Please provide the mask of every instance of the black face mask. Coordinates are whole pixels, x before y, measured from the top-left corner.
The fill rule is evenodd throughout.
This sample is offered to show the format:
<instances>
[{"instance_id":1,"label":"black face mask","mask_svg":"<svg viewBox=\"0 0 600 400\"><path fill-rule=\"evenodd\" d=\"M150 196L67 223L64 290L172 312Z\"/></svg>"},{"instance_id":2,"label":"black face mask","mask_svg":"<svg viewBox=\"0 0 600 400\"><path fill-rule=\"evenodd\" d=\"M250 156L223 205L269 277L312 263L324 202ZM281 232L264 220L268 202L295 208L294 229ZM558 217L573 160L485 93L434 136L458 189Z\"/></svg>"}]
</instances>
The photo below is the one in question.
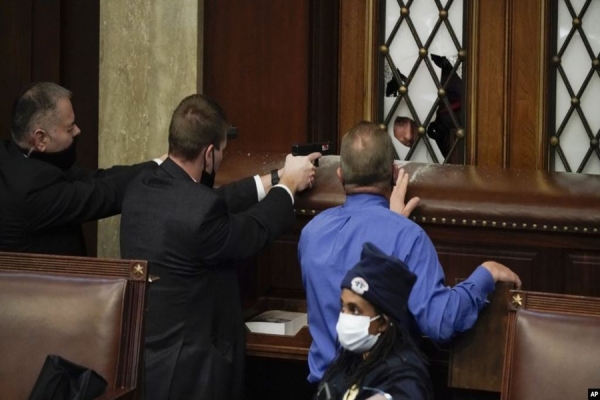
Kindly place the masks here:
<instances>
[{"instance_id":1,"label":"black face mask","mask_svg":"<svg viewBox=\"0 0 600 400\"><path fill-rule=\"evenodd\" d=\"M216 172L214 166L214 149L213 147L212 154L212 162L213 164L212 173L208 173L204 168L201 175L200 183L210 188L214 187L215 178L216 176ZM204 156L205 158L206 153L206 151Z\"/></svg>"},{"instance_id":2,"label":"black face mask","mask_svg":"<svg viewBox=\"0 0 600 400\"><path fill-rule=\"evenodd\" d=\"M27 155L28 158L40 160L46 162L55 166L59 168L64 171L72 167L75 162L76 158L76 151L77 137L74 137L71 145L67 148L63 150L56 152L39 152L34 150L30 151Z\"/></svg>"}]
</instances>

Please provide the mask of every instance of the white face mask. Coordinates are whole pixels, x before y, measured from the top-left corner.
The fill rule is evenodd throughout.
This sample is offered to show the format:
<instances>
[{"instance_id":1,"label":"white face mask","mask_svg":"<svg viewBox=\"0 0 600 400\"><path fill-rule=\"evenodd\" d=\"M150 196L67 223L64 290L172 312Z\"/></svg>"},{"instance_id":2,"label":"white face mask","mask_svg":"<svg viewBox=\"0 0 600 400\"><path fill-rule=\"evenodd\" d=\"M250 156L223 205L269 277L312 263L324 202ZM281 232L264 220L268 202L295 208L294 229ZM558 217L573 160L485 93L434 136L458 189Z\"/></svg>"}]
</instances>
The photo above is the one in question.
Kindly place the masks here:
<instances>
[{"instance_id":1,"label":"white face mask","mask_svg":"<svg viewBox=\"0 0 600 400\"><path fill-rule=\"evenodd\" d=\"M363 316L341 313L340 314L336 327L340 344L347 350L357 353L363 353L370 350L378 340L379 334L375 335L369 334L369 330L370 322L378 319L381 315L371 318L367 316Z\"/></svg>"}]
</instances>

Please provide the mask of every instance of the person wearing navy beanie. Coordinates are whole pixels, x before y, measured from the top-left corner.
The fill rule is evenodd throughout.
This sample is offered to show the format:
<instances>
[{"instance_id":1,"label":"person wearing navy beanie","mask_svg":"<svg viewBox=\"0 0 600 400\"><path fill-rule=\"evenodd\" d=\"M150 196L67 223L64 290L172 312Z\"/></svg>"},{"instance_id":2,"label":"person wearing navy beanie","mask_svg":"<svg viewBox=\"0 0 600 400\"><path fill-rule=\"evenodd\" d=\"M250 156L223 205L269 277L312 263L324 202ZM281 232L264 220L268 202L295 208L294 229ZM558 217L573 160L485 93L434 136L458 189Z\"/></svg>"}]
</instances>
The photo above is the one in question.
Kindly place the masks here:
<instances>
[{"instance_id":1,"label":"person wearing navy beanie","mask_svg":"<svg viewBox=\"0 0 600 400\"><path fill-rule=\"evenodd\" d=\"M326 372L318 388L316 399L321 400L358 400L367 399L377 395L386 399L433 399L432 387L425 361L415 346L403 323L407 310L408 298L417 278L404 263L397 258L384 253L372 243L364 243L359 263L347 272L341 283L341 311L336 327L341 348L336 358Z\"/></svg>"}]
</instances>

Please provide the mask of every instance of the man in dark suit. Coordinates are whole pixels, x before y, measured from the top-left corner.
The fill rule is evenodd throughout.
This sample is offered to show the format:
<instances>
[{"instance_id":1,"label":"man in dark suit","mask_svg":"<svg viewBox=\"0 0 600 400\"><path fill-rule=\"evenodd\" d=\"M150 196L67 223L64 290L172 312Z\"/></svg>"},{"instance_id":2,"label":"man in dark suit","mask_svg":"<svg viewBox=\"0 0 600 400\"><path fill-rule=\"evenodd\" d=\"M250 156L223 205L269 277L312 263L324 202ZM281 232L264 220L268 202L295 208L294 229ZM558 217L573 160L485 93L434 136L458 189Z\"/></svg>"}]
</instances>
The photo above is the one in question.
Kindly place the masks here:
<instances>
[{"instance_id":1,"label":"man in dark suit","mask_svg":"<svg viewBox=\"0 0 600 400\"><path fill-rule=\"evenodd\" d=\"M85 256L86 252L81 223L108 217L119 213L127 184L139 171L156 163L150 162L129 166L117 166L109 169L92 171L74 166L76 140L81 131L76 124L71 101L71 91L52 83L43 82L32 84L23 90L13 105L11 131L13 139L0 145L0 251L10 251Z\"/></svg>"},{"instance_id":2,"label":"man in dark suit","mask_svg":"<svg viewBox=\"0 0 600 400\"><path fill-rule=\"evenodd\" d=\"M184 99L174 111L169 130L169 156L156 170L143 172L133 180L125 196L121 221L121 257L148 260L151 274L161 277L149 289L145 347L145 399L214 399L222 400L243 398L243 374L245 351L244 327L236 273L232 262L255 254L287 229L295 218L293 207L294 193L312 185L315 171L312 161L320 157L320 152L304 157L287 156L284 168L269 175L250 177L213 190L214 177L219 168L226 144L228 125L223 111L215 102L201 95L193 95Z\"/></svg>"}]
</instances>

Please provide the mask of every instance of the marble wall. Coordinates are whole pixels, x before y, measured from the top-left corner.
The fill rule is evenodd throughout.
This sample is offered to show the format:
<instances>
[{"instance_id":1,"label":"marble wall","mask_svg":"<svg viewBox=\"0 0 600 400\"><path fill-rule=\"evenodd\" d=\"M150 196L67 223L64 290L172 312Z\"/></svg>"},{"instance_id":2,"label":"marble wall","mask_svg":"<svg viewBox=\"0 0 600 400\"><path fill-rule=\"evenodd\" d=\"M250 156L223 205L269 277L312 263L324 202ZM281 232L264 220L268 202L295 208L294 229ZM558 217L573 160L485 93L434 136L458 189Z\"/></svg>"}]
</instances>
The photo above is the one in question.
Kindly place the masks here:
<instances>
[{"instance_id":1,"label":"marble wall","mask_svg":"<svg viewBox=\"0 0 600 400\"><path fill-rule=\"evenodd\" d=\"M167 152L168 127L172 111L185 96L201 91L202 70L203 16L203 0L181 0L177 2L154 0L101 0L100 5L99 155L99 167L106 167L118 164L131 164L158 157ZM98 229L98 257L119 257L119 216L100 221Z\"/></svg>"}]
</instances>

